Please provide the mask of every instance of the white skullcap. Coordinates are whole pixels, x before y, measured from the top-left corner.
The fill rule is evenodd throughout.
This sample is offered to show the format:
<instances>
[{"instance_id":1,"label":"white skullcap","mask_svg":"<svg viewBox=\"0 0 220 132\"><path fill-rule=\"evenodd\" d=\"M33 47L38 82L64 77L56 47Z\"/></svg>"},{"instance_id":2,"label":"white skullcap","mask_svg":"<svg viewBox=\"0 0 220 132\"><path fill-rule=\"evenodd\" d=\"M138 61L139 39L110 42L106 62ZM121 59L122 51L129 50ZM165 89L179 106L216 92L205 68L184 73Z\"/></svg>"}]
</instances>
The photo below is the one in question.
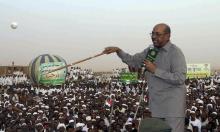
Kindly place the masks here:
<instances>
[{"instance_id":1,"label":"white skullcap","mask_svg":"<svg viewBox=\"0 0 220 132\"><path fill-rule=\"evenodd\" d=\"M21 107L24 107L24 105L22 104L18 105ZM7 104L10 105L12 104Z\"/></svg>"},{"instance_id":2,"label":"white skullcap","mask_svg":"<svg viewBox=\"0 0 220 132\"><path fill-rule=\"evenodd\" d=\"M132 125L132 122L126 122L125 126L126 125Z\"/></svg>"},{"instance_id":3,"label":"white skullcap","mask_svg":"<svg viewBox=\"0 0 220 132\"><path fill-rule=\"evenodd\" d=\"M8 117L12 117L9 113L7 116Z\"/></svg>"},{"instance_id":4,"label":"white skullcap","mask_svg":"<svg viewBox=\"0 0 220 132\"><path fill-rule=\"evenodd\" d=\"M207 108L209 106L213 108L213 105L211 104L207 104Z\"/></svg>"},{"instance_id":5,"label":"white skullcap","mask_svg":"<svg viewBox=\"0 0 220 132\"><path fill-rule=\"evenodd\" d=\"M204 102L201 100L198 101L199 104L203 104Z\"/></svg>"},{"instance_id":6,"label":"white skullcap","mask_svg":"<svg viewBox=\"0 0 220 132\"><path fill-rule=\"evenodd\" d=\"M61 127L66 128L64 123L60 123L59 125L58 123L57 129L60 129Z\"/></svg>"},{"instance_id":7,"label":"white skullcap","mask_svg":"<svg viewBox=\"0 0 220 132\"><path fill-rule=\"evenodd\" d=\"M37 123L36 126L43 126L43 124L41 123Z\"/></svg>"},{"instance_id":8,"label":"white skullcap","mask_svg":"<svg viewBox=\"0 0 220 132\"><path fill-rule=\"evenodd\" d=\"M197 98L196 101L198 102L200 99Z\"/></svg>"},{"instance_id":9,"label":"white skullcap","mask_svg":"<svg viewBox=\"0 0 220 132\"><path fill-rule=\"evenodd\" d=\"M69 123L73 123L75 121L73 120L69 120Z\"/></svg>"},{"instance_id":10,"label":"white skullcap","mask_svg":"<svg viewBox=\"0 0 220 132\"><path fill-rule=\"evenodd\" d=\"M22 123L21 127L22 126L26 126L27 124L26 123Z\"/></svg>"},{"instance_id":11,"label":"white skullcap","mask_svg":"<svg viewBox=\"0 0 220 132\"><path fill-rule=\"evenodd\" d=\"M91 121L91 116L87 116L86 119L86 121Z\"/></svg>"},{"instance_id":12,"label":"white skullcap","mask_svg":"<svg viewBox=\"0 0 220 132\"><path fill-rule=\"evenodd\" d=\"M44 115L42 119L46 119L48 122L48 118L45 116Z\"/></svg>"},{"instance_id":13,"label":"white skullcap","mask_svg":"<svg viewBox=\"0 0 220 132\"><path fill-rule=\"evenodd\" d=\"M67 109L69 108L65 106L65 107L62 108Z\"/></svg>"},{"instance_id":14,"label":"white skullcap","mask_svg":"<svg viewBox=\"0 0 220 132\"><path fill-rule=\"evenodd\" d=\"M217 115L217 112L213 112L211 113Z\"/></svg>"},{"instance_id":15,"label":"white skullcap","mask_svg":"<svg viewBox=\"0 0 220 132\"><path fill-rule=\"evenodd\" d=\"M86 105L83 105L81 106L86 108Z\"/></svg>"},{"instance_id":16,"label":"white skullcap","mask_svg":"<svg viewBox=\"0 0 220 132\"><path fill-rule=\"evenodd\" d=\"M86 125L83 123L77 123L76 125L76 129L78 127L82 127Z\"/></svg>"},{"instance_id":17,"label":"white skullcap","mask_svg":"<svg viewBox=\"0 0 220 132\"><path fill-rule=\"evenodd\" d=\"M137 102L136 101L136 105L139 105L141 103Z\"/></svg>"},{"instance_id":18,"label":"white skullcap","mask_svg":"<svg viewBox=\"0 0 220 132\"><path fill-rule=\"evenodd\" d=\"M122 104L122 106L128 106L126 104Z\"/></svg>"},{"instance_id":19,"label":"white skullcap","mask_svg":"<svg viewBox=\"0 0 220 132\"><path fill-rule=\"evenodd\" d=\"M190 111L191 114L195 114L195 111Z\"/></svg>"},{"instance_id":20,"label":"white skullcap","mask_svg":"<svg viewBox=\"0 0 220 132\"><path fill-rule=\"evenodd\" d=\"M76 118L78 118L78 115L73 116Z\"/></svg>"},{"instance_id":21,"label":"white skullcap","mask_svg":"<svg viewBox=\"0 0 220 132\"><path fill-rule=\"evenodd\" d=\"M130 112L130 115L136 114L134 112Z\"/></svg>"},{"instance_id":22,"label":"white skullcap","mask_svg":"<svg viewBox=\"0 0 220 132\"><path fill-rule=\"evenodd\" d=\"M45 106L45 109L49 109L49 106Z\"/></svg>"},{"instance_id":23,"label":"white skullcap","mask_svg":"<svg viewBox=\"0 0 220 132\"><path fill-rule=\"evenodd\" d=\"M132 118L128 118L127 122L132 122L133 119Z\"/></svg>"},{"instance_id":24,"label":"white skullcap","mask_svg":"<svg viewBox=\"0 0 220 132\"><path fill-rule=\"evenodd\" d=\"M197 107L193 106L191 108L192 111L194 109L195 112L197 109Z\"/></svg>"},{"instance_id":25,"label":"white skullcap","mask_svg":"<svg viewBox=\"0 0 220 132\"><path fill-rule=\"evenodd\" d=\"M43 113L43 111L42 110L38 110L38 113Z\"/></svg>"},{"instance_id":26,"label":"white skullcap","mask_svg":"<svg viewBox=\"0 0 220 132\"><path fill-rule=\"evenodd\" d=\"M186 112L190 112L191 110L190 109L186 109Z\"/></svg>"},{"instance_id":27,"label":"white skullcap","mask_svg":"<svg viewBox=\"0 0 220 132\"><path fill-rule=\"evenodd\" d=\"M91 121L96 121L96 119L92 119Z\"/></svg>"}]
</instances>

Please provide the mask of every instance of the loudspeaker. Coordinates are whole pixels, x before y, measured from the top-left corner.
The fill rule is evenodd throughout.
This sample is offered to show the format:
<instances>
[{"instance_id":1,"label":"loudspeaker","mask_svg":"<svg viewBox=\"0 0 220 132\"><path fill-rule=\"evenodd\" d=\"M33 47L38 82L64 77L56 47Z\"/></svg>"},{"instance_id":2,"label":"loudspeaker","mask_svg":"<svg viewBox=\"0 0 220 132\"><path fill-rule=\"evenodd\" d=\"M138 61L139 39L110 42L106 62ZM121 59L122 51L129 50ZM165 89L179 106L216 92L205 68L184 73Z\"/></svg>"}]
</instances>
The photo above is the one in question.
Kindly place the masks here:
<instances>
[{"instance_id":1,"label":"loudspeaker","mask_svg":"<svg viewBox=\"0 0 220 132\"><path fill-rule=\"evenodd\" d=\"M164 119L154 118L147 118L142 120L141 121L141 122L139 126L139 132L171 132L171 127L164 121L162 120Z\"/></svg>"}]
</instances>

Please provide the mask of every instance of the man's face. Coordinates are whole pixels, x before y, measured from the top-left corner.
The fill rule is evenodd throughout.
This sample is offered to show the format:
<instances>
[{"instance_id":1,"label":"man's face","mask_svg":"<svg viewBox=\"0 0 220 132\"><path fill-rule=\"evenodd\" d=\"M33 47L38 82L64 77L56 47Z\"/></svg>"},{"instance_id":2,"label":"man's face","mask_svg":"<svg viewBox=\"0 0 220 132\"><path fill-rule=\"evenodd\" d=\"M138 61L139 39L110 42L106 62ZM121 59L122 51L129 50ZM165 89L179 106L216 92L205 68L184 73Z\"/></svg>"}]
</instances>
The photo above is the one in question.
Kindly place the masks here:
<instances>
[{"instance_id":1,"label":"man's face","mask_svg":"<svg viewBox=\"0 0 220 132\"><path fill-rule=\"evenodd\" d=\"M151 34L151 38L153 43L155 47L161 48L162 47L169 41L170 35L169 33L164 32L166 28L164 25L156 25L153 30Z\"/></svg>"}]
</instances>

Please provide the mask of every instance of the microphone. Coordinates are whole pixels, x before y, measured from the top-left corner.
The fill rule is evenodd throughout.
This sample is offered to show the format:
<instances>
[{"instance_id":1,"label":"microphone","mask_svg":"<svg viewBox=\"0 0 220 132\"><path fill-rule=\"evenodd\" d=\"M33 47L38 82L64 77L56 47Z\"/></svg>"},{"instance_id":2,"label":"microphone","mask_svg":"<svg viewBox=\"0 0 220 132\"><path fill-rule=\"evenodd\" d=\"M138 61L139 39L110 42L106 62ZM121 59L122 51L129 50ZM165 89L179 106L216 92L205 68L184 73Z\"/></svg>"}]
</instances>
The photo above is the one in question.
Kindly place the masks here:
<instances>
[{"instance_id":1,"label":"microphone","mask_svg":"<svg viewBox=\"0 0 220 132\"><path fill-rule=\"evenodd\" d=\"M151 62L154 62L155 61L159 51L159 49L153 46L151 47L150 47L145 58L147 60ZM146 70L145 65L143 62L141 69L141 74L142 78L143 76L147 69Z\"/></svg>"},{"instance_id":2,"label":"microphone","mask_svg":"<svg viewBox=\"0 0 220 132\"><path fill-rule=\"evenodd\" d=\"M146 56L146 60L151 61L149 62L154 62L156 59L159 49L155 47L150 47L150 48Z\"/></svg>"}]
</instances>

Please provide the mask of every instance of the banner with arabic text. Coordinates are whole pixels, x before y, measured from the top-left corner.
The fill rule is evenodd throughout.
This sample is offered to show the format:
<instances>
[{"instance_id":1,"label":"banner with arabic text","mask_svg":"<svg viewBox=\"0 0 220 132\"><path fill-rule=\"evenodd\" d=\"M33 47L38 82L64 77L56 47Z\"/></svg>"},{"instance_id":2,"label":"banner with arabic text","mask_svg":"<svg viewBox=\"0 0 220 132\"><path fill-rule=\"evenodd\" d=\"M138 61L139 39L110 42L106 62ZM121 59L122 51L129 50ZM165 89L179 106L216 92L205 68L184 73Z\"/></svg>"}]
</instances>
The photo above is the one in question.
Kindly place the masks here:
<instances>
[{"instance_id":1,"label":"banner with arabic text","mask_svg":"<svg viewBox=\"0 0 220 132\"><path fill-rule=\"evenodd\" d=\"M39 69L40 73L41 73L39 77L40 77L39 81L41 84L52 85L60 85L65 82L66 73L66 69L65 68L51 73L46 74L42 74L44 73L60 67L65 66L65 63L63 62L51 62L47 63L44 63L40 65Z\"/></svg>"},{"instance_id":2,"label":"banner with arabic text","mask_svg":"<svg viewBox=\"0 0 220 132\"><path fill-rule=\"evenodd\" d=\"M187 64L187 78L201 78L210 77L211 73L211 68L210 64L206 63L202 64Z\"/></svg>"},{"instance_id":3,"label":"banner with arabic text","mask_svg":"<svg viewBox=\"0 0 220 132\"><path fill-rule=\"evenodd\" d=\"M132 83L137 83L138 81L138 74L135 72L124 72L120 74L120 79L119 80L123 83L129 84Z\"/></svg>"}]
</instances>

